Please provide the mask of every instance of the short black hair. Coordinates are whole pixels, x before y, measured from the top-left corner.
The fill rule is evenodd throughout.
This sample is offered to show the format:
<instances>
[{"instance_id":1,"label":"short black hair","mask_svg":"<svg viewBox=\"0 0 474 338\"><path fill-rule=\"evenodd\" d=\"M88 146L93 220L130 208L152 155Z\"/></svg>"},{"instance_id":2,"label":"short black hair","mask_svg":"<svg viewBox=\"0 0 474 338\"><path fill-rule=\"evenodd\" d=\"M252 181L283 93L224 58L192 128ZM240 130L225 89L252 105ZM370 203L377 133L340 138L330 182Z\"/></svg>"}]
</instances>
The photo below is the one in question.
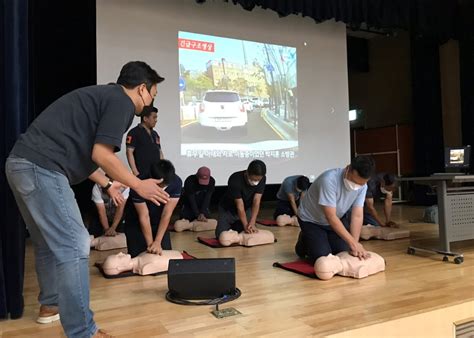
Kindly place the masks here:
<instances>
[{"instance_id":1,"label":"short black hair","mask_svg":"<svg viewBox=\"0 0 474 338\"><path fill-rule=\"evenodd\" d=\"M141 114L140 113L140 118L143 123L144 118L146 117L150 117L152 113L158 113L158 109L152 106L145 106Z\"/></svg>"},{"instance_id":2,"label":"short black hair","mask_svg":"<svg viewBox=\"0 0 474 338\"><path fill-rule=\"evenodd\" d=\"M396 179L395 175L387 173L383 176L383 179L386 186L390 186L396 183Z\"/></svg>"},{"instance_id":3,"label":"short black hair","mask_svg":"<svg viewBox=\"0 0 474 338\"><path fill-rule=\"evenodd\" d=\"M373 174L375 169L375 163L373 158L369 156L365 155L359 155L352 160L350 166L352 170L356 170L360 177L365 179L369 179Z\"/></svg>"},{"instance_id":4,"label":"short black hair","mask_svg":"<svg viewBox=\"0 0 474 338\"><path fill-rule=\"evenodd\" d=\"M260 160L254 160L248 165L247 172L250 175L261 176L265 176L266 174L266 166L264 162Z\"/></svg>"},{"instance_id":5,"label":"short black hair","mask_svg":"<svg viewBox=\"0 0 474 338\"><path fill-rule=\"evenodd\" d=\"M309 188L310 184L308 177L304 176L299 176L296 181L296 187L300 190L305 191Z\"/></svg>"},{"instance_id":6,"label":"short black hair","mask_svg":"<svg viewBox=\"0 0 474 338\"><path fill-rule=\"evenodd\" d=\"M151 178L158 179L163 179L163 183L165 184L169 184L175 175L175 168L173 164L168 160L161 159L151 164L150 172L151 176Z\"/></svg>"},{"instance_id":7,"label":"short black hair","mask_svg":"<svg viewBox=\"0 0 474 338\"><path fill-rule=\"evenodd\" d=\"M119 76L117 80L117 84L121 85L128 89L134 88L144 83L145 83L147 90L150 91L152 86L161 82L164 81L164 78L158 75L157 72L144 62L140 61L132 61L125 64L122 68Z\"/></svg>"}]
</instances>

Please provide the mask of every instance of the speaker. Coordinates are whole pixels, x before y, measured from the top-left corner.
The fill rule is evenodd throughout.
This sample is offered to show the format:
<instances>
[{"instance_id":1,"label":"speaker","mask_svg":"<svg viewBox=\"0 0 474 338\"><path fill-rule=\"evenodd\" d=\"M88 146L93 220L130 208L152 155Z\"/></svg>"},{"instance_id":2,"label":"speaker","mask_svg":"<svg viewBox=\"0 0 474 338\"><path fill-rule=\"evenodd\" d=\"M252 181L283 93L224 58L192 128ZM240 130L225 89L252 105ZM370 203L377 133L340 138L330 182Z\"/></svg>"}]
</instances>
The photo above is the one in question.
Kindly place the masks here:
<instances>
[{"instance_id":1,"label":"speaker","mask_svg":"<svg viewBox=\"0 0 474 338\"><path fill-rule=\"evenodd\" d=\"M236 288L235 283L235 258L219 258L213 259L170 260L168 270L168 287L171 295L176 298L189 299L212 299L235 293Z\"/></svg>"}]
</instances>

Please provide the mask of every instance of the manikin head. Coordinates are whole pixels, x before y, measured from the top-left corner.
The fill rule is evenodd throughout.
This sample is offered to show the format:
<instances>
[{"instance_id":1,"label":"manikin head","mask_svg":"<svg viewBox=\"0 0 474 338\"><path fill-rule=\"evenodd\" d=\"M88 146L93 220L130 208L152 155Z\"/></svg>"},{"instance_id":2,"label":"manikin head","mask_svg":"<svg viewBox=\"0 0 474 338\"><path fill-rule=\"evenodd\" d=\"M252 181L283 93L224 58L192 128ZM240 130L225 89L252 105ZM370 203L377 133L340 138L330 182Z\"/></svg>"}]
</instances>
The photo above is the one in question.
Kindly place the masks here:
<instances>
[{"instance_id":1,"label":"manikin head","mask_svg":"<svg viewBox=\"0 0 474 338\"><path fill-rule=\"evenodd\" d=\"M342 264L340 258L331 254L327 256L323 256L318 258L315 263L314 266L315 273L319 279L324 280L328 280L332 278L336 274L342 271Z\"/></svg>"},{"instance_id":2,"label":"manikin head","mask_svg":"<svg viewBox=\"0 0 474 338\"><path fill-rule=\"evenodd\" d=\"M361 155L354 158L349 166L347 166L344 176L344 184L347 190L358 190L362 188L368 181L373 174L375 166L374 160L368 156Z\"/></svg>"},{"instance_id":3,"label":"manikin head","mask_svg":"<svg viewBox=\"0 0 474 338\"><path fill-rule=\"evenodd\" d=\"M153 129L156 125L158 116L158 109L152 106L146 106L143 110L141 116L140 114L141 122L145 127L149 129Z\"/></svg>"},{"instance_id":4,"label":"manikin head","mask_svg":"<svg viewBox=\"0 0 474 338\"><path fill-rule=\"evenodd\" d=\"M224 246L229 246L233 244L240 243L241 238L240 234L236 231L232 230L227 230L229 231L223 231L219 236L219 242Z\"/></svg>"},{"instance_id":5,"label":"manikin head","mask_svg":"<svg viewBox=\"0 0 474 338\"><path fill-rule=\"evenodd\" d=\"M158 75L156 71L152 69L149 65L141 61L132 61L124 65L116 82L124 88L126 94L130 97L135 107L135 115L140 116L145 106L152 106L154 98L157 93L157 84L163 82L164 78Z\"/></svg>"},{"instance_id":6,"label":"manikin head","mask_svg":"<svg viewBox=\"0 0 474 338\"><path fill-rule=\"evenodd\" d=\"M266 166L264 162L260 160L253 160L249 165L245 173L245 176L247 184L251 186L257 186L266 174Z\"/></svg>"},{"instance_id":7,"label":"manikin head","mask_svg":"<svg viewBox=\"0 0 474 338\"><path fill-rule=\"evenodd\" d=\"M131 256L127 254L121 252L115 255L111 255L107 257L102 266L104 272L108 275L116 275L121 273L125 271L129 271L133 269L133 262Z\"/></svg>"}]
</instances>

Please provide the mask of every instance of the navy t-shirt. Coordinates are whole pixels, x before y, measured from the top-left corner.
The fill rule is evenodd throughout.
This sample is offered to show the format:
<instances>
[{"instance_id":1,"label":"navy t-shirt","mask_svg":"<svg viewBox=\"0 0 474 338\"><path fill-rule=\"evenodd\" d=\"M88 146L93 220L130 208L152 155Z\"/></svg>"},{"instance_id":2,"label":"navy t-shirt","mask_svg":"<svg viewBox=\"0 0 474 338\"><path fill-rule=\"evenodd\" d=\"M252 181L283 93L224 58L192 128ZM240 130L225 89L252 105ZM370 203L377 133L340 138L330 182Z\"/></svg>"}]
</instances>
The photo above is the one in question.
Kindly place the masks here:
<instances>
[{"instance_id":1,"label":"navy t-shirt","mask_svg":"<svg viewBox=\"0 0 474 338\"><path fill-rule=\"evenodd\" d=\"M61 97L45 109L33 122L25 133L20 136L10 154L24 158L46 169L57 171L64 174L71 184L76 184L84 180L99 167L92 160L92 149L94 144L100 143L114 146L115 153L120 150L123 135L131 125L136 107L120 85L113 84L107 85L91 86L77 89Z\"/></svg>"},{"instance_id":2,"label":"navy t-shirt","mask_svg":"<svg viewBox=\"0 0 474 338\"><path fill-rule=\"evenodd\" d=\"M228 181L228 185L227 189L220 202L220 206L229 211L236 213L237 211L235 203L235 199L242 199L244 204L244 209L246 210L252 206L253 198L256 193L263 194L265 188L266 178L265 176L263 177L257 186L251 186L245 177L245 170L243 171L235 172L229 177Z\"/></svg>"},{"instance_id":3,"label":"navy t-shirt","mask_svg":"<svg viewBox=\"0 0 474 338\"><path fill-rule=\"evenodd\" d=\"M126 147L134 149L133 155L135 160L136 167L140 174L148 175L151 164L160 159L160 151L161 149L160 138L157 132L153 128L149 134L145 127L140 124L130 130L127 135L126 142Z\"/></svg>"},{"instance_id":4,"label":"navy t-shirt","mask_svg":"<svg viewBox=\"0 0 474 338\"><path fill-rule=\"evenodd\" d=\"M158 227L165 204L161 204L158 206L152 202L144 199L131 189L127 202L126 211L126 222L127 226L131 226L140 227L138 215L134 203L146 203L149 212L150 222L152 230L156 229ZM176 174L171 181L165 191L169 194L170 198L179 198L181 194L182 186L182 182L181 178Z\"/></svg>"}]
</instances>

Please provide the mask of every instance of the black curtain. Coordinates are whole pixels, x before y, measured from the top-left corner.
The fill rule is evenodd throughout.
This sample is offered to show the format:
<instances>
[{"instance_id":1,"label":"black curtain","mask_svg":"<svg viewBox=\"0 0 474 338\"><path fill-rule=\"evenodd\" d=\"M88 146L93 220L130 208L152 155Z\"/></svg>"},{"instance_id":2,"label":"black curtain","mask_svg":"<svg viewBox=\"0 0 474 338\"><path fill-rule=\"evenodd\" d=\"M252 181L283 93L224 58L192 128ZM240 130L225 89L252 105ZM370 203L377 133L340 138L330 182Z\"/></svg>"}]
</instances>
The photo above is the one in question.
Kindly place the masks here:
<instances>
[{"instance_id":1,"label":"black curtain","mask_svg":"<svg viewBox=\"0 0 474 338\"><path fill-rule=\"evenodd\" d=\"M245 9L250 11L257 7L273 10L282 16L293 14L311 17L317 22L321 22L332 19L343 22L356 30L363 23L370 28L382 28L390 30L400 28L406 30L410 29L414 33L440 41L444 41L457 35L457 20L458 6L456 0L232 0L232 3L241 5ZM198 3L205 3L207 0L194 0ZM222 0L228 2L230 0Z\"/></svg>"},{"instance_id":2,"label":"black curtain","mask_svg":"<svg viewBox=\"0 0 474 338\"><path fill-rule=\"evenodd\" d=\"M412 90L414 119L415 161L415 171L417 176L425 176L437 172L444 172L444 147L442 115L440 75L439 48L437 41L412 34L411 45L411 58Z\"/></svg>"},{"instance_id":3,"label":"black curtain","mask_svg":"<svg viewBox=\"0 0 474 338\"><path fill-rule=\"evenodd\" d=\"M462 139L463 145L470 145L474 148L474 59L474 1L470 0L462 0L460 3L460 19L459 21L461 34L459 42L460 60L460 77L461 99L461 107ZM470 172L474 174L474 151L471 152L471 165Z\"/></svg>"},{"instance_id":4,"label":"black curtain","mask_svg":"<svg viewBox=\"0 0 474 338\"><path fill-rule=\"evenodd\" d=\"M13 197L6 181L4 168L6 158L19 134L25 130L30 120L30 103L28 53L28 0L1 0L0 11L2 18L3 28L0 35L2 50L0 54L1 61L0 84L0 133L2 137L0 144L0 155L1 163L0 178L1 182L0 201L0 214L2 218L0 225L0 318L10 318L15 319L22 316L24 303L22 294L23 290L24 256L24 243L25 229L20 217Z\"/></svg>"},{"instance_id":5,"label":"black curtain","mask_svg":"<svg viewBox=\"0 0 474 338\"><path fill-rule=\"evenodd\" d=\"M43 109L62 95L74 89L96 83L96 11L95 0L73 0L69 1L57 0L0 0L0 10L3 28L0 32L2 51L0 55L1 64L0 81L0 145L1 157L0 214L2 218L0 225L0 318L20 318L23 311L23 287L25 236L25 229L5 177L4 166L5 160L17 138ZM74 187L79 204L89 203L91 190L89 182Z\"/></svg>"}]
</instances>

